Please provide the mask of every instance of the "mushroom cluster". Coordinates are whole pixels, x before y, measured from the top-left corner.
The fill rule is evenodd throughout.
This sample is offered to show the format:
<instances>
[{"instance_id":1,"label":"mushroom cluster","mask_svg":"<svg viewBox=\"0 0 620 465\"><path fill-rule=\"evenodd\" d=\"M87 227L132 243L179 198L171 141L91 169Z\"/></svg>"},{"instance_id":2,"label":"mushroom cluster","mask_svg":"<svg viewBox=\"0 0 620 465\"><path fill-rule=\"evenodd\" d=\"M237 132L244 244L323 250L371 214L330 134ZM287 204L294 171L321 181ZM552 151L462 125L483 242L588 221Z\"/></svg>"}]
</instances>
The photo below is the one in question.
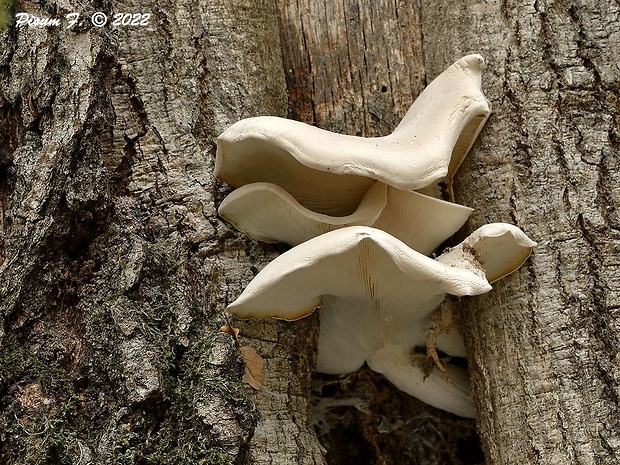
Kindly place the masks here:
<instances>
[{"instance_id":1,"label":"mushroom cluster","mask_svg":"<svg viewBox=\"0 0 620 465\"><path fill-rule=\"evenodd\" d=\"M299 122L273 117L250 118L235 123L218 138L216 175L237 188L220 205L219 214L255 240L286 243L295 246L264 267L227 310L240 318L278 318L295 321L321 308L317 371L339 375L359 369L364 363L387 378L400 389L432 405L462 416L476 416L466 370L455 364L428 365L428 357L415 349L426 346L433 326L433 314L448 293L455 296L476 295L490 291L490 283L514 271L526 260L535 244L517 227L500 223L484 225L457 246L435 258L428 256L466 222L472 209L452 203L452 178L491 112L481 89L482 56L470 54L454 63L422 92L393 133L386 137L364 138L331 133ZM464 343L455 326L433 335L432 345L449 356L465 357Z\"/></svg>"}]
</instances>

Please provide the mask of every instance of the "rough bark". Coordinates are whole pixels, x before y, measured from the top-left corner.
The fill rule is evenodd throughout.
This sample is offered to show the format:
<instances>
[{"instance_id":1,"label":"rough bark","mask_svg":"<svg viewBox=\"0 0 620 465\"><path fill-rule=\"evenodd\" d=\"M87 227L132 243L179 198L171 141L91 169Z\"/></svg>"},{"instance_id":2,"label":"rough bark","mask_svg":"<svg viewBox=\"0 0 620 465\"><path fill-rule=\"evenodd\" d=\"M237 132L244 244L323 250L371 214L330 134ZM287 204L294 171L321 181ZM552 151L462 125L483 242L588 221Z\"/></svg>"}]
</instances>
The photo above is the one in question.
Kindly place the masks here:
<instances>
[{"instance_id":1,"label":"rough bark","mask_svg":"<svg viewBox=\"0 0 620 465\"><path fill-rule=\"evenodd\" d=\"M216 218L216 204L230 188L213 179L214 138L233 121L258 114L286 115L286 92L274 4L269 1L210 1L192 2L16 2L15 11L64 20L61 27L11 28L0 31L0 203L0 462L4 464L41 463L311 463L322 458L307 412L311 364L316 333L269 323L253 343L263 353L270 368L264 391L257 394L241 383L243 363L230 336L219 332L224 307L276 252L246 239ZM148 27L91 28L87 18L96 11L152 14ZM78 11L87 22L67 31L66 13ZM270 434L279 435L278 449L257 440ZM269 422L269 412L278 412L283 422Z\"/></svg>"},{"instance_id":2,"label":"rough bark","mask_svg":"<svg viewBox=\"0 0 620 465\"><path fill-rule=\"evenodd\" d=\"M620 204L619 173L620 20L618 2L588 1L482 2L424 1L422 5L427 70L432 78L459 55L476 50L485 56L489 64L484 76L484 88L493 105L493 114L457 178L457 200L477 209L468 229L493 221L505 221L522 227L539 244L528 263L518 273L496 284L493 293L466 301L463 309L471 371L479 414L479 425L488 464L613 464L620 459L620 417L619 364L620 334L618 293L620 237L618 210Z\"/></svg>"}]
</instances>

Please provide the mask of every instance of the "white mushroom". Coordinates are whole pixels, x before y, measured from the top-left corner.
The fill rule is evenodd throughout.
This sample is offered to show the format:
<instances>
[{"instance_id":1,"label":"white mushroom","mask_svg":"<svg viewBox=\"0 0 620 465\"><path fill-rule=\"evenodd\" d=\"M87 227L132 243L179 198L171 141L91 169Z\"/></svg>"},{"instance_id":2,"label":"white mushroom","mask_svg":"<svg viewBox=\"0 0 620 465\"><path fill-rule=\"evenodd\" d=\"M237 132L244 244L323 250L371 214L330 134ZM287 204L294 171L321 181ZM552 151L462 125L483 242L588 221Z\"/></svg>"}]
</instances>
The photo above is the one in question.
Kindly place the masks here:
<instances>
[{"instance_id":1,"label":"white mushroom","mask_svg":"<svg viewBox=\"0 0 620 465\"><path fill-rule=\"evenodd\" d=\"M327 233L296 246L267 265L246 288L239 298L228 307L229 312L241 318L260 318L271 317L293 320L306 316L318 307L322 307L317 370L327 373L347 373L357 369L367 361L370 367L382 372L402 389L428 403L461 415L471 416L473 411L467 385L461 382L461 374L456 382L447 381L437 374L430 380L441 385L442 389L428 389L423 383L426 377L425 372L413 368L406 370L411 386L394 374L402 368L403 351L425 346L432 313L442 301L447 293L458 296L481 294L491 289L481 262L476 259L475 247L463 247L462 261L454 253L443 263L418 253L387 233L370 227L352 226ZM518 245L505 247L505 242L485 242L483 232L475 244L484 244L485 256L491 250L486 247L499 246L492 252L513 265L520 261L506 254L528 255L532 243L520 240L526 236L517 228L507 225L496 225L492 237L512 238ZM449 354L450 344L441 347L438 340L437 347ZM399 354L393 364L385 354ZM458 372L457 367L449 367L449 373ZM447 399L442 392L454 392ZM505 232L498 236L499 229Z\"/></svg>"},{"instance_id":2,"label":"white mushroom","mask_svg":"<svg viewBox=\"0 0 620 465\"><path fill-rule=\"evenodd\" d=\"M434 251L440 244L450 237L464 224L471 213L473 209L423 195L416 192L401 190L376 181L368 190L355 212L347 216L337 217L317 213L309 210L300 204L287 192L281 187L268 183L254 183L243 186L231 193L222 203L218 211L220 215L253 239L268 242L282 242L293 246L329 231L348 226L360 225L371 226L386 231L417 251L427 255Z\"/></svg>"},{"instance_id":3,"label":"white mushroom","mask_svg":"<svg viewBox=\"0 0 620 465\"><path fill-rule=\"evenodd\" d=\"M415 354L410 346L404 345L397 346L388 346L375 352L368 357L367 364L372 370L382 374L401 390L433 406L464 417L474 418L476 414L474 403L471 396L471 389L466 369L447 362L442 372L434 368L425 354Z\"/></svg>"},{"instance_id":4,"label":"white mushroom","mask_svg":"<svg viewBox=\"0 0 620 465\"><path fill-rule=\"evenodd\" d=\"M485 272L487 280L491 283L511 273L521 266L529 256L531 249L537 244L530 239L518 228L502 223L491 223L479 228L456 247L438 257L438 261L449 265L458 266L465 261L475 261L480 263Z\"/></svg>"},{"instance_id":5,"label":"white mushroom","mask_svg":"<svg viewBox=\"0 0 620 465\"><path fill-rule=\"evenodd\" d=\"M305 207L315 212L335 216L350 215L356 210L374 179L404 190L423 189L438 196L437 189L428 186L438 182L444 183L450 195L452 176L462 161L489 115L491 109L481 90L481 71L484 61L480 55L470 55L460 59L434 80L418 97L393 133L385 137L367 138L332 133L303 123L275 117L264 116L242 120L232 125L218 138L215 175L236 187L257 182L268 182L282 187Z\"/></svg>"}]
</instances>

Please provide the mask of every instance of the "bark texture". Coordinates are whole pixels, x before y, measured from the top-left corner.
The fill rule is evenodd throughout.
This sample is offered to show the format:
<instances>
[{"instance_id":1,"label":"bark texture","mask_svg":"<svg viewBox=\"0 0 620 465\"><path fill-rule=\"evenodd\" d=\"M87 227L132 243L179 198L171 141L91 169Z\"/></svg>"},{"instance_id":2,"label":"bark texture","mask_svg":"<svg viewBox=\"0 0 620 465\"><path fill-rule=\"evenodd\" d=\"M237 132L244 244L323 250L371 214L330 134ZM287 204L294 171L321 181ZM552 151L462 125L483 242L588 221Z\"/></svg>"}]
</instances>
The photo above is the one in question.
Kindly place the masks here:
<instances>
[{"instance_id":1,"label":"bark texture","mask_svg":"<svg viewBox=\"0 0 620 465\"><path fill-rule=\"evenodd\" d=\"M528 263L517 273L497 283L490 294L466 301L463 311L481 434L488 464L616 464L620 458L620 360L619 267L620 235L618 209L620 205L619 166L620 10L617 2L589 1L540 1L532 2L422 2L425 60L431 78L457 57L474 50L483 54L489 63L482 85L493 106L493 113L457 178L457 201L476 208L469 229L498 220L518 225L539 243Z\"/></svg>"},{"instance_id":2,"label":"bark texture","mask_svg":"<svg viewBox=\"0 0 620 465\"><path fill-rule=\"evenodd\" d=\"M216 204L230 188L213 179L214 138L235 120L259 114L286 115L286 90L273 2L213 1L193 2L17 2L14 11L63 20L62 27L20 28L13 26L0 31L0 198L0 464L49 463L161 464L170 463L312 463L311 457L322 457L306 410L313 353L315 331L297 332L288 325L266 324L260 337L273 347L264 356L278 377L269 377L263 392L256 394L240 382L244 364L229 335L218 332L225 306L276 252L241 237L216 217ZM88 18L96 11L152 14L148 27L91 28ZM67 31L65 15L76 10L86 22ZM279 441L262 444L259 439L272 433ZM270 411L278 412L282 421L268 423ZM290 359L299 360L304 369L292 370ZM263 341L254 342L261 352Z\"/></svg>"}]
</instances>

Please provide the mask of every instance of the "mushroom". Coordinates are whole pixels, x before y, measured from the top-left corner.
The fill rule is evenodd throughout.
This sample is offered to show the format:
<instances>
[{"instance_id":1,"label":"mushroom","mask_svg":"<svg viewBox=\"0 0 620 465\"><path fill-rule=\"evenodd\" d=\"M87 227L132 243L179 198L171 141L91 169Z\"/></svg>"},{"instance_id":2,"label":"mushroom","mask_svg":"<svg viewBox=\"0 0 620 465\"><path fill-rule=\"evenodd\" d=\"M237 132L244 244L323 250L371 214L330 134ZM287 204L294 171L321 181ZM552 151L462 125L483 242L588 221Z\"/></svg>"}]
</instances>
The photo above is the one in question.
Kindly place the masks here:
<instances>
[{"instance_id":1,"label":"mushroom","mask_svg":"<svg viewBox=\"0 0 620 465\"><path fill-rule=\"evenodd\" d=\"M467 370L452 363L447 363L442 371L434 369L427 356L423 354L416 353L407 345L392 345L378 350L369 356L367 363L370 369L382 374L400 390L443 410L468 418L475 418L476 414Z\"/></svg>"},{"instance_id":2,"label":"mushroom","mask_svg":"<svg viewBox=\"0 0 620 465\"><path fill-rule=\"evenodd\" d=\"M490 107L481 90L481 72L484 62L480 55L469 55L456 62L429 84L413 104L392 134L384 137L368 138L337 134L296 121L267 116L244 119L232 125L217 140L215 175L236 187L257 182L268 182L283 188L305 207L315 212L333 216L351 215L358 207L362 199L375 180L405 190L423 189L435 197L440 195L437 183L444 185L450 200L452 177L490 114Z\"/></svg>"},{"instance_id":3,"label":"mushroom","mask_svg":"<svg viewBox=\"0 0 620 465\"><path fill-rule=\"evenodd\" d=\"M531 249L537 244L530 239L518 228L502 223L490 223L479 228L458 245L437 258L438 262L453 266L457 266L464 261L477 261L485 271L487 282L492 283L511 273L520 267L530 255Z\"/></svg>"},{"instance_id":4,"label":"mushroom","mask_svg":"<svg viewBox=\"0 0 620 465\"><path fill-rule=\"evenodd\" d=\"M447 255L435 260L411 249L405 244L384 231L364 226L352 226L329 232L292 248L267 265L250 283L236 301L228 306L228 311L241 318L262 318L271 317L290 320L302 319L320 306L321 310L317 371L331 374L343 374L359 369L366 361L371 369L382 373L402 390L432 405L463 416L474 417L474 412L465 370L447 363L448 380L434 371L426 372L410 355L415 347L424 347L434 311L448 293L457 296L482 294L492 289L485 275L485 265L491 265L493 273L504 274L517 268L528 255L533 243L518 228L505 224L483 226ZM437 348L450 355L463 350L452 336L443 341L437 338ZM499 266L502 259L512 270Z\"/></svg>"},{"instance_id":5,"label":"mushroom","mask_svg":"<svg viewBox=\"0 0 620 465\"><path fill-rule=\"evenodd\" d=\"M219 207L219 214L253 239L268 242L283 242L293 246L329 231L348 226L360 225L371 226L385 231L399 239L413 249L426 255L430 254L443 242L454 234L465 222L472 212L470 208L430 197L416 192L400 190L376 180L367 191L355 212L347 216L337 217L317 213L309 210L302 205L291 195L282 188L273 184L262 182L245 185L229 194Z\"/></svg>"}]
</instances>

